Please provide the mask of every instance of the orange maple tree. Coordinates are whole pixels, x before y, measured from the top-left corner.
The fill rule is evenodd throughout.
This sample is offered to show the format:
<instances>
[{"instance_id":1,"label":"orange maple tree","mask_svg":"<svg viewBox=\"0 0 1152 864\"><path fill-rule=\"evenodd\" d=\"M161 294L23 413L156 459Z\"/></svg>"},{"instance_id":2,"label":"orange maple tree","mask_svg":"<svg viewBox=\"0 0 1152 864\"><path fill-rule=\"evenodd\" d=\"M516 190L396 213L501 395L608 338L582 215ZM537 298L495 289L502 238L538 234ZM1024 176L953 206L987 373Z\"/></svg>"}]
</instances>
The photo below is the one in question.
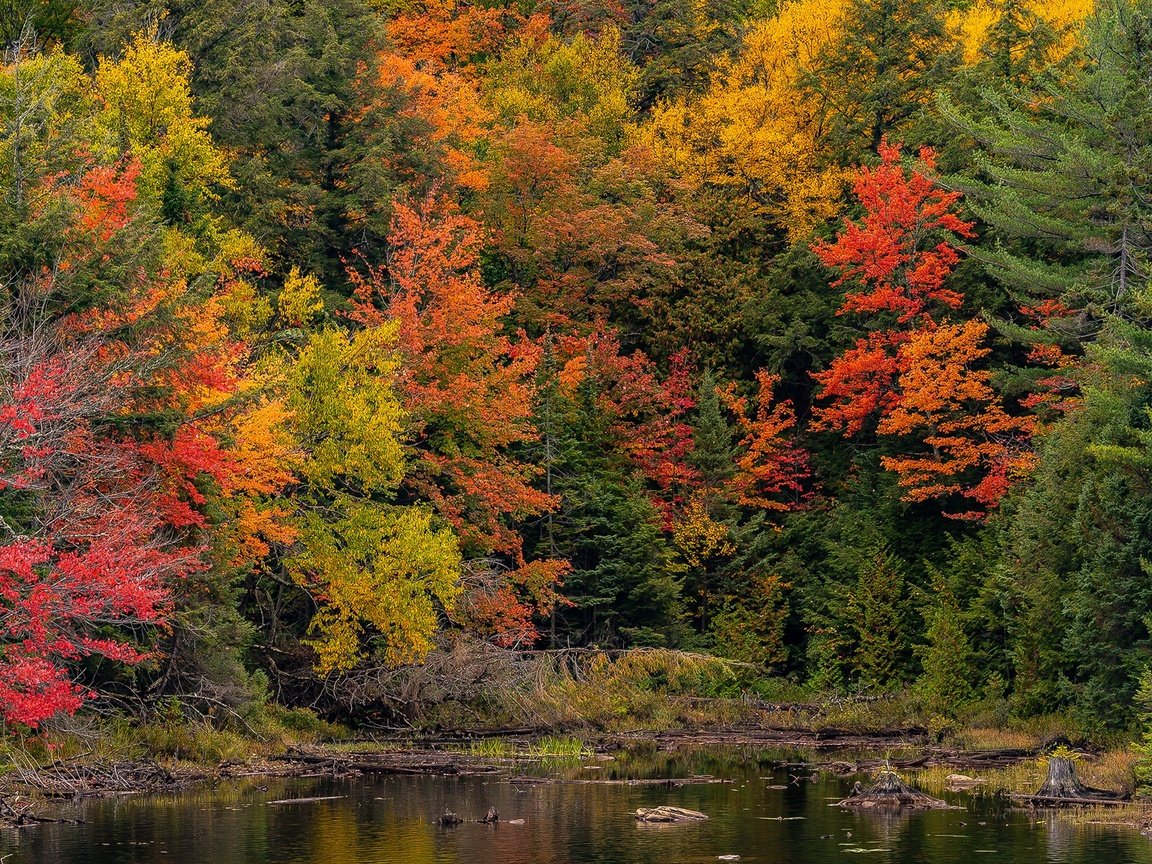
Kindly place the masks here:
<instances>
[{"instance_id":1,"label":"orange maple tree","mask_svg":"<svg viewBox=\"0 0 1152 864\"><path fill-rule=\"evenodd\" d=\"M808 454L791 439L797 427L797 418L791 400L775 401L775 390L780 378L762 370L756 374L758 388L755 411L751 408L748 397L737 395L731 384L721 392L721 398L734 415L743 434L736 462L736 470L730 482L737 501L746 506L778 512L798 509L806 496L806 483L811 475Z\"/></svg>"},{"instance_id":2,"label":"orange maple tree","mask_svg":"<svg viewBox=\"0 0 1152 864\"><path fill-rule=\"evenodd\" d=\"M814 377L821 386L821 402L814 410L817 428L859 436L870 427L912 449L907 455L882 457L882 465L897 474L906 501L958 498L980 507L947 514L956 518L976 519L998 503L1013 478L1027 473L1033 462L1027 443L1033 431L1033 418L1008 415L993 388L989 371L974 366L991 352L983 344L989 329L981 322L947 323L945 319L961 307L964 298L946 283L959 260L956 238L972 236L972 226L953 212L960 193L940 190L928 176L935 166L934 151L922 149L919 168L907 171L900 163L900 147L885 142L880 148L881 164L860 170L853 190L865 213L860 222L847 221L834 242L819 241L812 247L823 263L839 273L832 286L850 286L838 314L866 315L870 332Z\"/></svg>"},{"instance_id":3,"label":"orange maple tree","mask_svg":"<svg viewBox=\"0 0 1152 864\"><path fill-rule=\"evenodd\" d=\"M463 613L472 625L508 644L534 639L533 614L547 612L559 598L555 588L567 565L559 561L525 561L517 521L549 511L557 502L533 484L539 470L516 456L515 448L537 437L533 421L534 376L541 349L522 334L506 334L504 320L515 298L497 295L484 286L478 270L482 228L446 198L434 193L415 205L396 204L387 265L350 273L355 289L351 318L370 328L397 321L402 401L411 423L409 433L418 457L405 482L453 525L471 562L466 574L474 590L466 593Z\"/></svg>"},{"instance_id":4,"label":"orange maple tree","mask_svg":"<svg viewBox=\"0 0 1152 864\"><path fill-rule=\"evenodd\" d=\"M1035 455L1026 445L1034 429L1033 416L1013 416L1005 412L992 386L990 372L973 365L991 352L983 345L989 328L980 320L959 323L924 327L914 332L899 351L898 399L878 424L878 434L913 437L929 449L920 454L881 458L883 466L897 473L907 501L923 501L957 495L983 508L995 507L1013 480L1026 475L1035 464ZM974 519L984 515L980 508L947 514L955 518Z\"/></svg>"}]
</instances>

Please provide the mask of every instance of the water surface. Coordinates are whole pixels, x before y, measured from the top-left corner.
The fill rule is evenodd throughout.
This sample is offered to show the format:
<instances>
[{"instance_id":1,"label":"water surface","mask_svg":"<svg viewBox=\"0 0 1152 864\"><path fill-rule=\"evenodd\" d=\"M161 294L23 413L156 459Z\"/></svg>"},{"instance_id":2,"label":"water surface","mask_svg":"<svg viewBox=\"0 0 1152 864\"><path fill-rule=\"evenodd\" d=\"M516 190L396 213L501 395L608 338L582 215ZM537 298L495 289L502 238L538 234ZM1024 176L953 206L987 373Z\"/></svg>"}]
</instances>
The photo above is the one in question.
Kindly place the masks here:
<instances>
[{"instance_id":1,"label":"water surface","mask_svg":"<svg viewBox=\"0 0 1152 864\"><path fill-rule=\"evenodd\" d=\"M129 796L85 802L74 807L84 826L51 825L0 834L0 860L5 864L406 864L680 864L715 861L722 855L740 855L742 863L817 864L855 861L946 864L979 862L1098 864L1152 864L1152 842L1128 829L1073 825L1067 820L1010 809L993 797L947 796L964 809L897 815L851 812L828 805L845 795L852 781L830 776L796 782L777 764L785 755L730 749L697 754L650 754L641 761L624 759L593 770L580 764L536 770L576 777L712 775L736 779L735 783L668 788L603 785L525 785L491 777L375 777L237 781L176 796ZM632 816L637 807L670 804L700 810L712 816L707 823L665 826L641 825ZM435 818L449 808L467 819L480 819L491 805L497 807L504 822L493 827L472 822L448 829L437 827ZM279 798L338 796L332 800L286 805L269 803Z\"/></svg>"}]
</instances>

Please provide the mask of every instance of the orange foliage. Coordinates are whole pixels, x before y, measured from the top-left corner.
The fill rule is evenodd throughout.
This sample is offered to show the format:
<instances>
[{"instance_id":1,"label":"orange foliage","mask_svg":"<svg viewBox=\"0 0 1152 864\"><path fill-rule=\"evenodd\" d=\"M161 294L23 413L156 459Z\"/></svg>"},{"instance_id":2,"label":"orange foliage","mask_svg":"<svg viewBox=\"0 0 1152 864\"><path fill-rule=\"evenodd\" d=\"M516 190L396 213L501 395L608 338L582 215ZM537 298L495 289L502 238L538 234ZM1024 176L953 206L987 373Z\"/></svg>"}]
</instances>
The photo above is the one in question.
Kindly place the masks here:
<instances>
[{"instance_id":1,"label":"orange foliage","mask_svg":"<svg viewBox=\"0 0 1152 864\"><path fill-rule=\"evenodd\" d=\"M472 613L504 634L529 632L531 608L551 608L555 583L567 566L559 562L525 562L522 553L522 538L509 522L550 511L556 500L532 486L539 469L517 458L512 449L537 437L533 421L534 376L541 350L523 335L508 336L503 323L515 300L510 296L498 296L485 287L478 272L481 227L444 197L433 194L416 206L396 205L387 268L368 266L365 272L349 274L355 285L353 319L371 328L392 320L399 324L400 383L403 405L411 420L410 436L419 457L405 481L455 527L464 550L476 556L506 555L514 565L503 583L471 597ZM509 596L520 597L519 606L508 601ZM522 600L526 591L533 603Z\"/></svg>"},{"instance_id":2,"label":"orange foliage","mask_svg":"<svg viewBox=\"0 0 1152 864\"><path fill-rule=\"evenodd\" d=\"M758 392L755 413L751 411L748 398L736 395L732 385L720 393L724 402L735 415L744 436L740 443L741 452L736 461L737 471L731 481L738 502L747 506L776 511L785 511L797 508L805 494L805 484L811 474L807 453L790 440L797 422L792 403L787 400L773 404L775 388L780 379L762 370L757 373Z\"/></svg>"},{"instance_id":3,"label":"orange foliage","mask_svg":"<svg viewBox=\"0 0 1152 864\"><path fill-rule=\"evenodd\" d=\"M543 15L527 19L513 8L500 6L488 7L474 5L456 0L422 0L416 7L394 17L388 25L388 37L398 53L418 66L437 72L443 69L455 70L468 67L473 58L494 54L514 32L522 28L538 35L546 34L547 20Z\"/></svg>"},{"instance_id":4,"label":"orange foliage","mask_svg":"<svg viewBox=\"0 0 1152 864\"><path fill-rule=\"evenodd\" d=\"M931 451L920 455L882 458L884 466L899 475L899 485L906 490L906 500L919 501L958 495L986 508L995 506L1013 481L1030 473L1036 457L1025 445L1035 429L1033 417L1012 417L1001 408L988 371L973 368L973 364L991 352L982 345L989 328L979 320L961 324L925 327L913 333L899 351L898 400L877 426L879 435L913 436ZM974 510L949 515L959 518L980 518L984 510Z\"/></svg>"},{"instance_id":5,"label":"orange foliage","mask_svg":"<svg viewBox=\"0 0 1152 864\"><path fill-rule=\"evenodd\" d=\"M863 290L848 292L838 314L870 315L875 329L815 376L826 404L815 407L816 427L859 436L875 420L877 435L915 442L928 451L881 459L883 466L897 474L906 500L919 502L957 496L983 508L948 514L957 518L976 519L998 503L1012 480L1028 473L1035 459L1026 446L1034 430L1034 418L1009 416L999 403L988 372L972 366L990 352L982 343L989 329L983 323L941 324L937 320L962 306L962 296L945 285L959 258L953 239L971 236L971 225L951 212L960 195L939 190L926 175L935 165L931 150L921 150L921 170L907 171L899 163L899 147L883 143L879 167L861 169L854 190L866 213L860 222L848 221L834 242L819 242L812 247L823 263L840 273L833 286L851 284Z\"/></svg>"}]
</instances>

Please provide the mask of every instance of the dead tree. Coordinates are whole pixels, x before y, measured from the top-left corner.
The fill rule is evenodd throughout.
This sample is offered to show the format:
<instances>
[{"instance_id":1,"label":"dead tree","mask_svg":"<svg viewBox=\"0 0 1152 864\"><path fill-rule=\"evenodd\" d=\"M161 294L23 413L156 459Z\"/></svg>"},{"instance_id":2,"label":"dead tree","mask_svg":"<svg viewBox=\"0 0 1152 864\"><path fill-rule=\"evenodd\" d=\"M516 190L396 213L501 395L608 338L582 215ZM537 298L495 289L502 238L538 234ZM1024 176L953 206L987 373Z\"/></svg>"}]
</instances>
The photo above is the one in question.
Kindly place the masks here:
<instances>
[{"instance_id":1,"label":"dead tree","mask_svg":"<svg viewBox=\"0 0 1152 864\"><path fill-rule=\"evenodd\" d=\"M1035 795L1027 796L1027 800L1035 804L1093 804L1105 802L1114 802L1125 798L1121 794L1084 785L1078 778L1074 761L1068 758L1054 756L1048 759L1047 775L1044 783Z\"/></svg>"}]
</instances>

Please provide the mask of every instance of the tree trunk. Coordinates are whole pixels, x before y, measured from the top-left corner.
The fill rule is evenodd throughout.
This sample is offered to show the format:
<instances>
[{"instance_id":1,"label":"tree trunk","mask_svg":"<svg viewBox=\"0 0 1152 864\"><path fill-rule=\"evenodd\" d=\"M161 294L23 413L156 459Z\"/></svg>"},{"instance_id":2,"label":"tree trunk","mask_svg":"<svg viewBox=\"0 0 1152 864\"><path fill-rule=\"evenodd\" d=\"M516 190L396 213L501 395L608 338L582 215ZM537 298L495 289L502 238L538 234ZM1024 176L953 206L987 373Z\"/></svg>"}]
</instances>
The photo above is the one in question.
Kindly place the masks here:
<instances>
[{"instance_id":1,"label":"tree trunk","mask_svg":"<svg viewBox=\"0 0 1152 864\"><path fill-rule=\"evenodd\" d=\"M1043 785L1032 798L1036 800L1062 800L1082 802L1088 800L1106 800L1120 798L1119 794L1086 786L1081 783L1077 775L1074 762L1070 759L1054 756L1049 759L1047 776Z\"/></svg>"}]
</instances>

